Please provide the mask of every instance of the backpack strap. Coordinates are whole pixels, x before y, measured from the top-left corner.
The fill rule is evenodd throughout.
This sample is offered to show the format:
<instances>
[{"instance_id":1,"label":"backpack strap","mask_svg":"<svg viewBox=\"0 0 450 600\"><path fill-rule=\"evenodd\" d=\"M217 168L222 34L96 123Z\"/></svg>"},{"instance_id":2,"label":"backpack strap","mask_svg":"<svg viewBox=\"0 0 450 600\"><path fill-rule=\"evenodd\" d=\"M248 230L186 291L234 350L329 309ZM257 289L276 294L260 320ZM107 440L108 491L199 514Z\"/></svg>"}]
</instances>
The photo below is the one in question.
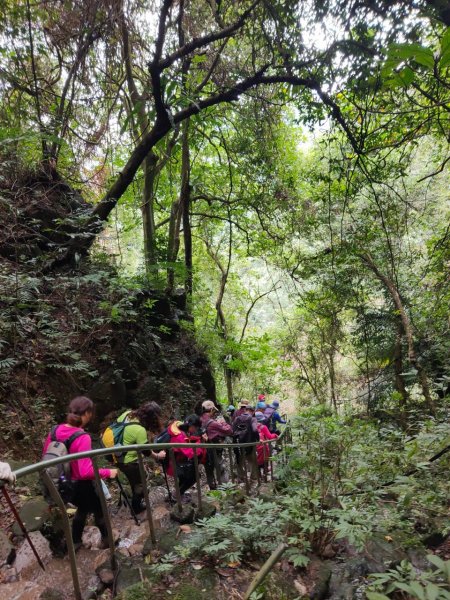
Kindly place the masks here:
<instances>
[{"instance_id":1,"label":"backpack strap","mask_svg":"<svg viewBox=\"0 0 450 600\"><path fill-rule=\"evenodd\" d=\"M53 443L54 442L58 441L56 436L56 432L58 427L58 425L54 425L51 429L50 434L50 439Z\"/></svg>"},{"instance_id":2,"label":"backpack strap","mask_svg":"<svg viewBox=\"0 0 450 600\"><path fill-rule=\"evenodd\" d=\"M210 423L214 421L214 419L210 419L205 423L204 428L206 433L207 431L207 429L210 424Z\"/></svg>"},{"instance_id":3,"label":"backpack strap","mask_svg":"<svg viewBox=\"0 0 450 600\"><path fill-rule=\"evenodd\" d=\"M89 435L87 432L83 431L78 431L73 433L70 437L66 439L64 443L66 447L68 453L70 453L70 448L72 444L75 440L83 435Z\"/></svg>"}]
</instances>

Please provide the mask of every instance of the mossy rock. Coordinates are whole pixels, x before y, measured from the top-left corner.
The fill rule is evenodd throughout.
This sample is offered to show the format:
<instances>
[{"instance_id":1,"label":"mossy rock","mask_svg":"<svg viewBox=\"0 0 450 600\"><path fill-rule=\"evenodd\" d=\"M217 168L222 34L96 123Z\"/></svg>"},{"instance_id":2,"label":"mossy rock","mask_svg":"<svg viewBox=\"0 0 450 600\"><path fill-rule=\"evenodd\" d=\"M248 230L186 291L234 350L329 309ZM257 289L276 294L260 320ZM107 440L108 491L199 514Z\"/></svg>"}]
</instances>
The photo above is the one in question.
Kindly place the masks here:
<instances>
[{"instance_id":1,"label":"mossy rock","mask_svg":"<svg viewBox=\"0 0 450 600\"><path fill-rule=\"evenodd\" d=\"M182 505L182 509L180 512L177 506L172 509L170 513L170 518L175 521L181 524L189 524L193 523L195 516L195 508L191 505Z\"/></svg>"},{"instance_id":2,"label":"mossy rock","mask_svg":"<svg viewBox=\"0 0 450 600\"><path fill-rule=\"evenodd\" d=\"M46 522L50 519L50 515L49 506L42 496L27 500L20 510L19 514L28 532L37 531L41 530ZM13 533L18 536L24 535L19 525L16 522L13 527Z\"/></svg>"},{"instance_id":3,"label":"mossy rock","mask_svg":"<svg viewBox=\"0 0 450 600\"><path fill-rule=\"evenodd\" d=\"M215 515L217 511L217 509L215 505L214 504L203 501L202 504L202 509L197 509L195 517L197 521L197 519L209 518Z\"/></svg>"},{"instance_id":4,"label":"mossy rock","mask_svg":"<svg viewBox=\"0 0 450 600\"><path fill-rule=\"evenodd\" d=\"M156 548L163 554L173 552L174 547L182 543L182 539L179 539L178 526L174 526L169 529L159 532L156 543ZM145 556L149 555L155 548L150 536L145 540L142 554Z\"/></svg>"}]
</instances>

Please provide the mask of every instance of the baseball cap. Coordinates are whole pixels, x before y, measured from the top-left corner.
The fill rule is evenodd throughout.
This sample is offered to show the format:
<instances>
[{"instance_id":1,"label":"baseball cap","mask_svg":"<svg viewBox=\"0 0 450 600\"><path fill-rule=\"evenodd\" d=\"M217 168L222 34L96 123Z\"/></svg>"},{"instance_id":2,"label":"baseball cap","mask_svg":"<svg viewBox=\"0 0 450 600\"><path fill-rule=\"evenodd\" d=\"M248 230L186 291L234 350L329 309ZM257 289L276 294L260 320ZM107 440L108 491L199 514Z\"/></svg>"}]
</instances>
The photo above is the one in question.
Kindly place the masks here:
<instances>
[{"instance_id":1,"label":"baseball cap","mask_svg":"<svg viewBox=\"0 0 450 600\"><path fill-rule=\"evenodd\" d=\"M213 410L217 410L217 408L214 403L210 400L207 400L202 403L202 408L205 412L209 412Z\"/></svg>"},{"instance_id":2,"label":"baseball cap","mask_svg":"<svg viewBox=\"0 0 450 600\"><path fill-rule=\"evenodd\" d=\"M256 406L257 409L265 409L266 407L266 406L265 402L261 401L259 401Z\"/></svg>"},{"instance_id":3,"label":"baseball cap","mask_svg":"<svg viewBox=\"0 0 450 600\"><path fill-rule=\"evenodd\" d=\"M281 405L280 404L278 400L274 400L272 403L272 407L277 408Z\"/></svg>"},{"instance_id":4,"label":"baseball cap","mask_svg":"<svg viewBox=\"0 0 450 600\"><path fill-rule=\"evenodd\" d=\"M226 410L226 412L234 412L236 409L234 405L229 405Z\"/></svg>"},{"instance_id":5,"label":"baseball cap","mask_svg":"<svg viewBox=\"0 0 450 600\"><path fill-rule=\"evenodd\" d=\"M265 400L265 394L262 394L258 395L258 401L262 401Z\"/></svg>"}]
</instances>

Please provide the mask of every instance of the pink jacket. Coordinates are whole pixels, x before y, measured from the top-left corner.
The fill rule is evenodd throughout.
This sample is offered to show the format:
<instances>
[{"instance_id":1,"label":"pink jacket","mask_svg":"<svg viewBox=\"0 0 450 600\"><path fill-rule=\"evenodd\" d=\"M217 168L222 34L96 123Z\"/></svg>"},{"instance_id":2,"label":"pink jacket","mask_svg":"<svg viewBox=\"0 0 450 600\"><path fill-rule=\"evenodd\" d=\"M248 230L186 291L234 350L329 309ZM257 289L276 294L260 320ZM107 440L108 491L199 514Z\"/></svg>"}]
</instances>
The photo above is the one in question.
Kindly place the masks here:
<instances>
[{"instance_id":1,"label":"pink jacket","mask_svg":"<svg viewBox=\"0 0 450 600\"><path fill-rule=\"evenodd\" d=\"M71 475L72 480L92 480L95 478L92 461L89 457L70 461ZM92 450L91 438L87 433L75 439L70 448L70 454ZM57 427L56 434L57 440L63 442L68 439L71 435L77 431L85 431L81 428L72 426L66 424L62 424ZM105 479L111 477L110 469L100 468L99 473L101 478ZM44 455L51 441L50 433L44 443L43 452Z\"/></svg>"},{"instance_id":2,"label":"pink jacket","mask_svg":"<svg viewBox=\"0 0 450 600\"><path fill-rule=\"evenodd\" d=\"M175 421L168 427L168 431L171 437L170 439L170 443L191 443L189 438L185 432L181 431L178 427L180 423L179 421ZM194 448L174 448L175 461L178 463L184 463L189 460L193 460L194 457ZM202 460L205 450L201 448L197 448L195 451L199 459L199 464ZM173 476L172 462L170 461L166 470L168 475Z\"/></svg>"},{"instance_id":3,"label":"pink jacket","mask_svg":"<svg viewBox=\"0 0 450 600\"><path fill-rule=\"evenodd\" d=\"M265 462L267 462L270 455L269 444L260 444L256 446L257 462L259 466L263 466ZM279 436L276 434L272 434L266 425L260 423L257 427L260 437L260 441L272 440L277 438Z\"/></svg>"}]
</instances>

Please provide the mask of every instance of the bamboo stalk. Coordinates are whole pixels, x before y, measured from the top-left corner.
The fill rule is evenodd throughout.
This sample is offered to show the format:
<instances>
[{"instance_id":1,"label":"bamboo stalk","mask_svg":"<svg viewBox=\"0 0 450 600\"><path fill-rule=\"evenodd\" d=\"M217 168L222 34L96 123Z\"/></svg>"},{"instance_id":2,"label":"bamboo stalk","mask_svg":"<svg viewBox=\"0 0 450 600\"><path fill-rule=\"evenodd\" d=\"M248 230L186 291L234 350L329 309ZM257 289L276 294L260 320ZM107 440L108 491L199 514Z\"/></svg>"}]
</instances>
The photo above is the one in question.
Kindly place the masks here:
<instances>
[{"instance_id":1,"label":"bamboo stalk","mask_svg":"<svg viewBox=\"0 0 450 600\"><path fill-rule=\"evenodd\" d=\"M246 592L244 596L243 600L249 600L251 595L263 581L265 578L288 547L288 545L282 542L274 551L256 574Z\"/></svg>"}]
</instances>

